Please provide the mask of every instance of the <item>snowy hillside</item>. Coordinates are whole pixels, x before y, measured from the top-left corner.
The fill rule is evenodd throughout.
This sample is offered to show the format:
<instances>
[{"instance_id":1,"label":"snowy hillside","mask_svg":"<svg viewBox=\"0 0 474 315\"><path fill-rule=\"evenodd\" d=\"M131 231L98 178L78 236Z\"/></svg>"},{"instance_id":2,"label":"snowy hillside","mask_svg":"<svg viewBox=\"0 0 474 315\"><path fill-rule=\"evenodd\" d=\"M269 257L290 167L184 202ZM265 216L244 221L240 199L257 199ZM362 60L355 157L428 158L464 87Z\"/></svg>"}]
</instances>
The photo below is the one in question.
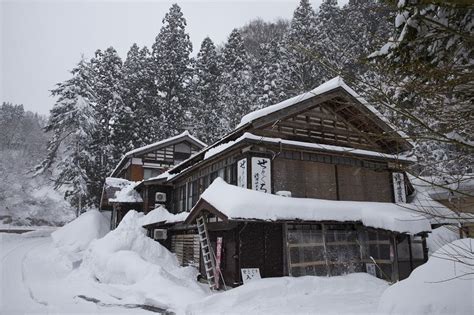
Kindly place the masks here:
<instances>
[{"instance_id":1,"label":"snowy hillside","mask_svg":"<svg viewBox=\"0 0 474 315\"><path fill-rule=\"evenodd\" d=\"M73 219L75 212L63 198L63 194L53 189L53 183L46 173L40 176L33 177L31 170L44 158L48 136L43 130L44 118L30 112L25 112L22 106L3 103L0 109L0 228L15 226L30 226L61 225Z\"/></svg>"}]
</instances>

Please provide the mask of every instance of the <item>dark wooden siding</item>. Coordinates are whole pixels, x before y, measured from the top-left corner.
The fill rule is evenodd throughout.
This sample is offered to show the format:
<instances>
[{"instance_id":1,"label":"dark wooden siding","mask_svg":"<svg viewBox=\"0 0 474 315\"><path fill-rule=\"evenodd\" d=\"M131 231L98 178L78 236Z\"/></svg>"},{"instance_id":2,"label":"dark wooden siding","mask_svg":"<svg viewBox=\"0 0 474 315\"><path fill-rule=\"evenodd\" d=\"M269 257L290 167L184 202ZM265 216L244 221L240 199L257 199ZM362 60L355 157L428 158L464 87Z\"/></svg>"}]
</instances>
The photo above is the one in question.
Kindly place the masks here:
<instances>
[{"instance_id":1,"label":"dark wooden siding","mask_svg":"<svg viewBox=\"0 0 474 315\"><path fill-rule=\"evenodd\" d=\"M308 161L292 160L278 158L273 161L273 183L275 192L283 190L292 192L292 197L316 198L336 200L337 198L335 167L334 165Z\"/></svg>"},{"instance_id":2,"label":"dark wooden siding","mask_svg":"<svg viewBox=\"0 0 474 315\"><path fill-rule=\"evenodd\" d=\"M332 163L325 163L295 159L289 159L280 157L273 160L273 188L274 192L281 191L291 191L292 197L313 198L335 200L364 201L392 202L392 196L391 173L387 170L375 170L363 167L348 165L340 165Z\"/></svg>"},{"instance_id":3,"label":"dark wooden siding","mask_svg":"<svg viewBox=\"0 0 474 315\"><path fill-rule=\"evenodd\" d=\"M282 223L247 223L247 225L241 228L240 237L240 251L239 255L240 259L240 268L260 268L261 277L274 277L283 276L283 246Z\"/></svg>"},{"instance_id":4,"label":"dark wooden siding","mask_svg":"<svg viewBox=\"0 0 474 315\"><path fill-rule=\"evenodd\" d=\"M392 190L390 172L388 171L377 171L364 168L344 165L337 165L338 190L340 200L366 201L387 202L392 202Z\"/></svg>"}]
</instances>

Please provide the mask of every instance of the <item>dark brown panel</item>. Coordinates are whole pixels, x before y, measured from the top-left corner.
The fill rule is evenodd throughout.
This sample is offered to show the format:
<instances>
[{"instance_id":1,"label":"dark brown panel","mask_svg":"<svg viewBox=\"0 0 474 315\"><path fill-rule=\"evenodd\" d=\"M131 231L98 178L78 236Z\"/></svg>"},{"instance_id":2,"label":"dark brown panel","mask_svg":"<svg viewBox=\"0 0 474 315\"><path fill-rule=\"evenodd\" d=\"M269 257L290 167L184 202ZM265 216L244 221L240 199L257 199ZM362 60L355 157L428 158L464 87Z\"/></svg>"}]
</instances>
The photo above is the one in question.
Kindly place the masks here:
<instances>
[{"instance_id":1,"label":"dark brown panel","mask_svg":"<svg viewBox=\"0 0 474 315\"><path fill-rule=\"evenodd\" d=\"M390 172L386 171L376 171L364 168L342 165L337 165L338 183L338 187L340 200L365 201L392 202L392 190L390 182Z\"/></svg>"},{"instance_id":2,"label":"dark brown panel","mask_svg":"<svg viewBox=\"0 0 474 315\"><path fill-rule=\"evenodd\" d=\"M274 172L273 173L273 181L274 191L291 191L293 197L300 197L326 199L337 200L335 172L335 166L330 164L320 163L311 161L293 160L278 158L273 161Z\"/></svg>"}]
</instances>

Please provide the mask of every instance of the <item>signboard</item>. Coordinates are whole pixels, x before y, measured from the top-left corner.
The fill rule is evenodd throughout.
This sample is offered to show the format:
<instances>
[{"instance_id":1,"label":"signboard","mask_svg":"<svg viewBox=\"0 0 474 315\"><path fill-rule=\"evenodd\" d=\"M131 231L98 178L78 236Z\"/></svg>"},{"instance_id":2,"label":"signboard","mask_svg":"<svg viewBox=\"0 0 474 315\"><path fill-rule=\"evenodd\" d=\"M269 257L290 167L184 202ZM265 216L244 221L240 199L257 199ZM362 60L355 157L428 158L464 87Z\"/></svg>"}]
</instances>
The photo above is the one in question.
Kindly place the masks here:
<instances>
[{"instance_id":1,"label":"signboard","mask_svg":"<svg viewBox=\"0 0 474 315\"><path fill-rule=\"evenodd\" d=\"M244 284L248 283L249 282L254 281L258 279L261 279L259 268L242 268L241 271L242 279Z\"/></svg>"},{"instance_id":2,"label":"signboard","mask_svg":"<svg viewBox=\"0 0 474 315\"><path fill-rule=\"evenodd\" d=\"M238 187L247 188L247 159L246 158L239 160L237 163L237 185Z\"/></svg>"},{"instance_id":3,"label":"signboard","mask_svg":"<svg viewBox=\"0 0 474 315\"><path fill-rule=\"evenodd\" d=\"M395 201L395 203L406 203L406 199L405 182L403 173L394 173L392 174L393 182Z\"/></svg>"},{"instance_id":4,"label":"signboard","mask_svg":"<svg viewBox=\"0 0 474 315\"><path fill-rule=\"evenodd\" d=\"M258 191L267 193L271 193L271 160L268 158L256 157L252 157L252 189Z\"/></svg>"},{"instance_id":5,"label":"signboard","mask_svg":"<svg viewBox=\"0 0 474 315\"><path fill-rule=\"evenodd\" d=\"M366 263L366 269L367 273L375 277L376 277L376 267L374 263Z\"/></svg>"},{"instance_id":6,"label":"signboard","mask_svg":"<svg viewBox=\"0 0 474 315\"><path fill-rule=\"evenodd\" d=\"M221 237L217 237L216 246L216 265L214 279L215 279L215 283L217 290L219 287L219 282L221 270L220 269L222 254L222 244L223 238Z\"/></svg>"}]
</instances>

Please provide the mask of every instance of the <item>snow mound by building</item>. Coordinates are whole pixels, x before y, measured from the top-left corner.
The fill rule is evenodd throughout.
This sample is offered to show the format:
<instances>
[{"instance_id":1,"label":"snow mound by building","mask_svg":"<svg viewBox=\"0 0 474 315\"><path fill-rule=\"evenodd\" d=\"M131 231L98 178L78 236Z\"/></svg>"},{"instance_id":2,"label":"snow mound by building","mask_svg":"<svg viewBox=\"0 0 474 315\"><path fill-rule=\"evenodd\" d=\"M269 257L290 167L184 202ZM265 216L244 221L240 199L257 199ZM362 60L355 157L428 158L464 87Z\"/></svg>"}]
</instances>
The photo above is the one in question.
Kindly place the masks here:
<instances>
[{"instance_id":1,"label":"snow mound by building","mask_svg":"<svg viewBox=\"0 0 474 315\"><path fill-rule=\"evenodd\" d=\"M455 241L459 239L459 228L456 226L449 225L447 226L442 226L432 230L427 239L427 246L429 250L429 255L431 255L439 249L445 245Z\"/></svg>"},{"instance_id":2,"label":"snow mound by building","mask_svg":"<svg viewBox=\"0 0 474 315\"><path fill-rule=\"evenodd\" d=\"M427 263L415 269L409 277L387 289L380 300L378 311L385 314L472 314L474 307L474 280L473 276L474 268L474 238L457 240L438 249L429 259Z\"/></svg>"},{"instance_id":3,"label":"snow mound by building","mask_svg":"<svg viewBox=\"0 0 474 315\"><path fill-rule=\"evenodd\" d=\"M103 216L98 210L91 210L84 213L76 219L55 231L51 235L54 244L61 254L67 257L72 262L80 261L84 252L93 240L103 237L109 230L109 223L105 216Z\"/></svg>"},{"instance_id":4,"label":"snow mound by building","mask_svg":"<svg viewBox=\"0 0 474 315\"><path fill-rule=\"evenodd\" d=\"M170 213L167 209L162 206L160 206L147 213L145 216L141 218L140 223L143 226L159 222L168 223L182 222L186 219L189 214L188 212L183 212L176 214Z\"/></svg>"},{"instance_id":5,"label":"snow mound by building","mask_svg":"<svg viewBox=\"0 0 474 315\"><path fill-rule=\"evenodd\" d=\"M92 242L85 253L81 269L93 278L98 280L102 284L114 287L113 295L130 303L152 305L176 311L182 308L184 304L203 298L206 294L207 290L196 281L197 275L197 270L191 267L180 267L175 255L157 242L146 236L146 230L140 226L144 215L131 209L126 215L117 228L102 238Z\"/></svg>"},{"instance_id":6,"label":"snow mound by building","mask_svg":"<svg viewBox=\"0 0 474 315\"><path fill-rule=\"evenodd\" d=\"M224 314L228 313L237 314L324 314L331 313L344 314L351 313L367 314L376 312L378 299L382 293L388 286L387 282L364 273L356 273L343 276L327 277L306 276L298 277L265 278L253 281L223 293L211 296L197 303L190 305L187 309L187 314Z\"/></svg>"}]
</instances>

